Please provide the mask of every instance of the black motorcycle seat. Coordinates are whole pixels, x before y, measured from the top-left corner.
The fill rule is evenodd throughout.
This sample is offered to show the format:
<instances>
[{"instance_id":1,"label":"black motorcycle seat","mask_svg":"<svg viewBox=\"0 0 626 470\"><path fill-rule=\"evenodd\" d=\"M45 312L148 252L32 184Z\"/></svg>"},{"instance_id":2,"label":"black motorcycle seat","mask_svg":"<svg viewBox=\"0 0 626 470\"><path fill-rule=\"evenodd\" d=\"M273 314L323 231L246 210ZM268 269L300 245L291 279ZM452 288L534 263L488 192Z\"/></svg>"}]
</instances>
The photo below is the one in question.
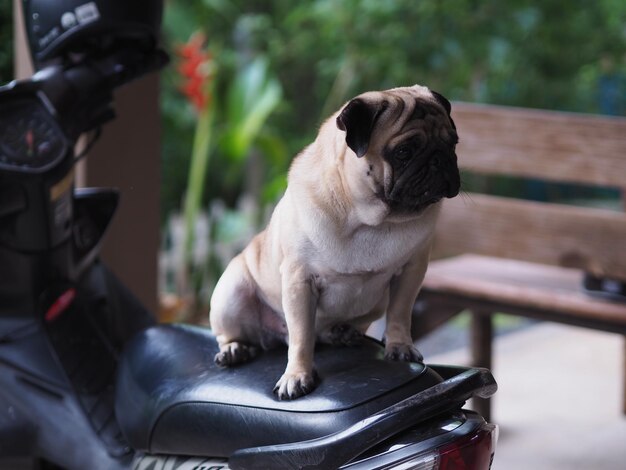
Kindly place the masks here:
<instances>
[{"instance_id":1,"label":"black motorcycle seat","mask_svg":"<svg viewBox=\"0 0 626 470\"><path fill-rule=\"evenodd\" d=\"M384 346L370 338L363 338L357 345L346 347L318 345L315 352L316 367L321 379L319 386L310 394L291 401L279 401L272 391L286 364L286 348L280 348L262 353L251 362L230 368L217 367L213 359L218 349L216 339L209 329L186 325L160 325L144 330L129 342L120 361L116 391L116 415L123 433L134 449L151 453L227 457L237 449L307 440L337 432L399 401L442 381L439 375L422 364L388 361L384 359Z\"/></svg>"}]
</instances>

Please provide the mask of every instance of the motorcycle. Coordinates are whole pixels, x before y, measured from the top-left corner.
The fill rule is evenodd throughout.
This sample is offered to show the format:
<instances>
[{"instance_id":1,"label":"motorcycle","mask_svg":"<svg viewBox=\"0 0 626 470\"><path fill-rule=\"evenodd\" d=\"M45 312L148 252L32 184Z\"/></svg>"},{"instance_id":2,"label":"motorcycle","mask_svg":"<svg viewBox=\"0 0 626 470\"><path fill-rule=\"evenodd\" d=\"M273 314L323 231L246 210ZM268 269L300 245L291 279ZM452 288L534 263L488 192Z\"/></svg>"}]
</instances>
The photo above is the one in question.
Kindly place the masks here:
<instances>
[{"instance_id":1,"label":"motorcycle","mask_svg":"<svg viewBox=\"0 0 626 470\"><path fill-rule=\"evenodd\" d=\"M487 369L384 361L384 344L367 336L351 347L317 346L316 364L323 381L313 393L293 401L278 401L271 391L286 363L286 348L267 351L250 363L227 370L214 365L217 341L209 329L185 324L160 325L99 259L100 245L114 214L119 195L114 189L74 188L74 167L87 151L76 152L78 137L87 135L92 146L103 124L114 118L112 90L164 66L168 57L153 43L137 39L131 33L121 41L98 41L99 49L72 55L43 67L30 78L0 87L0 458L19 457L33 458L38 468L172 470L307 468L312 469L490 469L494 454L498 428L462 406L469 398L493 396L498 386ZM44 47L38 38L35 55Z\"/></svg>"}]
</instances>

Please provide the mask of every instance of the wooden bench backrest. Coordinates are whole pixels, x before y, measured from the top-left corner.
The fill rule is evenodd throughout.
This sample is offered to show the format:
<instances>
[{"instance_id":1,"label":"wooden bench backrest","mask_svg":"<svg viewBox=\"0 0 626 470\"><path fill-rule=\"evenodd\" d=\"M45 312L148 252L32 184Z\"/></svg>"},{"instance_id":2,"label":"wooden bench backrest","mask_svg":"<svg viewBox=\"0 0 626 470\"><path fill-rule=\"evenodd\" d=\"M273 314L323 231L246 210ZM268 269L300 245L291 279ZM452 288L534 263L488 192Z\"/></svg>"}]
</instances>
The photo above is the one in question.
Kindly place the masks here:
<instances>
[{"instance_id":1,"label":"wooden bench backrest","mask_svg":"<svg viewBox=\"0 0 626 470\"><path fill-rule=\"evenodd\" d=\"M459 132L460 140L457 150L460 168L467 172L491 175L505 175L557 182L575 183L605 187L626 188L626 118L618 118L460 103L454 103L452 114ZM596 274L626 279L626 213L604 209L528 201L473 193L466 193L445 202L437 229L433 257L472 253L531 261L560 266L580 268Z\"/></svg>"}]
</instances>

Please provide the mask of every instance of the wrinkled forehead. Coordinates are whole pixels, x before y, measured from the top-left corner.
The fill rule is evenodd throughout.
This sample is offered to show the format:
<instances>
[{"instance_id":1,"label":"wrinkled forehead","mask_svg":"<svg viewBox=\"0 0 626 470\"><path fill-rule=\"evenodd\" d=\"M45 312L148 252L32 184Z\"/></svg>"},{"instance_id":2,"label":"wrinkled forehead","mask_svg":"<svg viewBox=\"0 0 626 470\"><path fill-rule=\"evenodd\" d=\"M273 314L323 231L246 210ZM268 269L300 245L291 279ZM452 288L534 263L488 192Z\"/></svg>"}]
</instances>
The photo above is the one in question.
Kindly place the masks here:
<instances>
[{"instance_id":1,"label":"wrinkled forehead","mask_svg":"<svg viewBox=\"0 0 626 470\"><path fill-rule=\"evenodd\" d=\"M381 104L384 108L380 115L373 132L377 141L382 141L389 145L393 145L397 142L418 134L423 134L427 136L437 136L447 140L453 140L455 132L445 109L436 99L427 87L416 85L411 87L394 88L390 90L364 93L361 97L365 100Z\"/></svg>"}]
</instances>

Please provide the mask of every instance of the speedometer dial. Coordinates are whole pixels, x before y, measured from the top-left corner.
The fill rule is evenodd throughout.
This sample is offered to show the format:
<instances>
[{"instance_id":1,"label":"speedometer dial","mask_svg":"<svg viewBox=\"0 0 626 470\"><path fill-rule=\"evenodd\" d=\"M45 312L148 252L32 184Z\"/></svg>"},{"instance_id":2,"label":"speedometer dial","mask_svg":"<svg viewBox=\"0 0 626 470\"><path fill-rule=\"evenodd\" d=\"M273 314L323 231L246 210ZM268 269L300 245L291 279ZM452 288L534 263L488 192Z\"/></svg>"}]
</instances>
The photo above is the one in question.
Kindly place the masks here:
<instances>
[{"instance_id":1,"label":"speedometer dial","mask_svg":"<svg viewBox=\"0 0 626 470\"><path fill-rule=\"evenodd\" d=\"M34 99L20 99L4 104L0 107L0 166L8 166L34 170L49 166L64 155L66 148L65 140L58 125L40 102Z\"/></svg>"}]
</instances>

